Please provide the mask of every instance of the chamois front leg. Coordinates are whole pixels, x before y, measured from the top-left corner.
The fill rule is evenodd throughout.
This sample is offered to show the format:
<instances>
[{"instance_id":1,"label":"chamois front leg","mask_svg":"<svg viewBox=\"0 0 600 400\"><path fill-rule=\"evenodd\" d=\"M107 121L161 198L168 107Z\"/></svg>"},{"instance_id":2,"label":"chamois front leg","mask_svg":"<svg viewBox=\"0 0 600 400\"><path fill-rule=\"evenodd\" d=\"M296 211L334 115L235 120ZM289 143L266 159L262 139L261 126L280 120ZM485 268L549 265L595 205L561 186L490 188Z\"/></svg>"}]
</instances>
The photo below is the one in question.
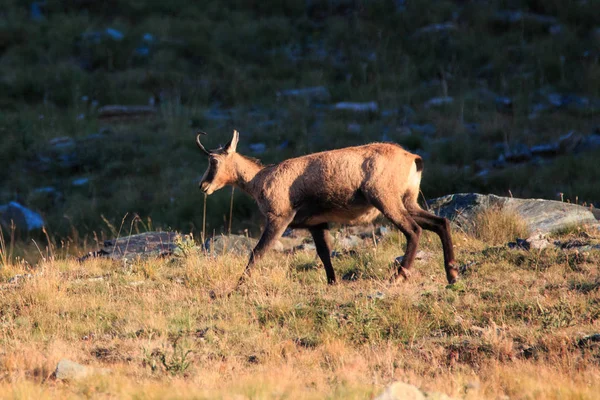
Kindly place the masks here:
<instances>
[{"instance_id":1,"label":"chamois front leg","mask_svg":"<svg viewBox=\"0 0 600 400\"><path fill-rule=\"evenodd\" d=\"M402 204L398 204L391 202L385 200L385 196L377 193L375 195L368 193L368 198L371 203L403 233L407 241L405 254L403 259L398 266L397 271L391 279L392 284L400 278L409 279L410 271L415 259L419 240L422 230L418 224L410 215L408 211Z\"/></svg>"},{"instance_id":2,"label":"chamois front leg","mask_svg":"<svg viewBox=\"0 0 600 400\"><path fill-rule=\"evenodd\" d=\"M242 275L239 280L236 288L239 288L245 281L248 276L250 276L251 270L256 261L260 259L275 243L281 236L293 218L293 215L284 217L278 216L269 216L262 234L257 244L251 253L248 263Z\"/></svg>"},{"instance_id":3,"label":"chamois front leg","mask_svg":"<svg viewBox=\"0 0 600 400\"><path fill-rule=\"evenodd\" d=\"M334 270L331 261L331 239L328 231L329 227L327 223L317 225L309 228L309 230L312 235L316 248L316 250L324 266L326 272L328 284L335 284L336 279Z\"/></svg>"},{"instance_id":4,"label":"chamois front leg","mask_svg":"<svg viewBox=\"0 0 600 400\"><path fill-rule=\"evenodd\" d=\"M458 278L458 269L456 265L450 229L450 224L448 219L436 216L422 209L416 204L409 210L410 214L419 225L424 229L435 232L439 237L442 243L444 259L444 265L448 283L452 284L456 282Z\"/></svg>"}]
</instances>

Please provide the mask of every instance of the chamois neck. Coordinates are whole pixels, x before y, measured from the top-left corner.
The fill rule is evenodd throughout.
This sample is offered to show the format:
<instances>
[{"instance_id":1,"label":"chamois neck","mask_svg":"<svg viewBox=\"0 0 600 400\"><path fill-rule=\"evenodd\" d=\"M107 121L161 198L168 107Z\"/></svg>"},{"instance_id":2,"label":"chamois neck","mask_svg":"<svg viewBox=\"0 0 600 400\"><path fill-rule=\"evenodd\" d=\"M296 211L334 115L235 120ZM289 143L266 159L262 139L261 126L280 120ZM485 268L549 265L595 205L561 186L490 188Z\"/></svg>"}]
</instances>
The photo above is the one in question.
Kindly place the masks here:
<instances>
[{"instance_id":1,"label":"chamois neck","mask_svg":"<svg viewBox=\"0 0 600 400\"><path fill-rule=\"evenodd\" d=\"M259 171L264 168L259 162L248 158L236 153L234 157L236 174L235 182L233 184L249 194L253 195L254 180Z\"/></svg>"}]
</instances>

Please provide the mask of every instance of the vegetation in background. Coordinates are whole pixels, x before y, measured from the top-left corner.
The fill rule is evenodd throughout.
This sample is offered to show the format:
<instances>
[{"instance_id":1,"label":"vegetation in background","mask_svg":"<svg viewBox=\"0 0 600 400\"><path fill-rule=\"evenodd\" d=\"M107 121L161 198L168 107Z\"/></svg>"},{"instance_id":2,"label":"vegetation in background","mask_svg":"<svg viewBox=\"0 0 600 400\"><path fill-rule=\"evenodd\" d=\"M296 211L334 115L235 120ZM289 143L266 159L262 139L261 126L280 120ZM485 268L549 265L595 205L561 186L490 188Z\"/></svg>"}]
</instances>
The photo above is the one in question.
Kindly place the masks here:
<instances>
[{"instance_id":1,"label":"vegetation in background","mask_svg":"<svg viewBox=\"0 0 600 400\"><path fill-rule=\"evenodd\" d=\"M196 186L207 162L192 143L196 128L210 132L206 142L215 147L227 141L234 127L241 132L240 151L269 163L316 151L380 140L393 140L426 157L423 191L428 198L453 192L476 191L557 199L557 193L596 205L600 198L598 150L479 174L481 159L494 160L508 148L547 143L574 129L588 135L599 125L597 106L536 109L553 92L592 98L600 98L600 75L598 26L599 2L513 1L458 2L446 0L306 2L302 0L272 1L135 2L115 0L101 2L48 0L44 2L6 0L0 7L0 160L0 205L14 200L44 214L50 237L84 246L111 233L106 221L117 228L125 217L152 223L154 228L199 232L202 225L202 197ZM147 104L151 98L158 108L156 116L126 122L99 120L98 109L107 104ZM261 221L252 200L237 190L234 201L234 231L258 232ZM229 190L208 197L207 231L220 233L228 227ZM376 101L379 111L367 115L332 111L329 106L340 101ZM330 98L316 101L278 95L283 90L316 86L326 87ZM528 17L512 22L499 16L516 11L555 18L551 25ZM66 136L76 139L75 150L57 151L49 140ZM426 107L428 99L447 95L455 99L450 105ZM506 111L493 95L513 100ZM265 153L257 154L250 144L265 144ZM439 31L422 30L433 24L450 27ZM84 185L72 185L75 179L88 179ZM39 189L53 187L53 194Z\"/></svg>"}]
</instances>

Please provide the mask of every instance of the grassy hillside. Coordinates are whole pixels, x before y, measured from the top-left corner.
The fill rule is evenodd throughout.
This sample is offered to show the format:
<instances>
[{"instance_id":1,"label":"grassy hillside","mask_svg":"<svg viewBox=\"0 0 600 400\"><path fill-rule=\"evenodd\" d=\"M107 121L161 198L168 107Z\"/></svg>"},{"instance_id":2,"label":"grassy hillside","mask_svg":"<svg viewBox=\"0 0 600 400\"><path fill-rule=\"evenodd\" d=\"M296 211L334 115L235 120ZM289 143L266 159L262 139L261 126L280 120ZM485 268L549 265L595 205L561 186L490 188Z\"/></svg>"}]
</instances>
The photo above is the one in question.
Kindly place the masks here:
<instances>
[{"instance_id":1,"label":"grassy hillside","mask_svg":"<svg viewBox=\"0 0 600 400\"><path fill-rule=\"evenodd\" d=\"M422 239L423 258L417 262L411 280L390 287L391 260L400 253L398 236L392 234L382 242L358 249L358 255L337 257L334 264L341 282L329 287L313 251L284 256L271 252L242 290L226 296L236 283L247 258L228 254L213 259L192 251L180 259L136 261L127 265L99 259L82 264L58 257L43 263L33 271L20 263L0 269L0 398L24 399L37 398L356 399L371 398L397 379L431 391L438 391L459 399L595 399L600 391L600 348L598 344L600 249L586 251L551 249L527 252L489 244L492 239L502 244L512 236L509 224L478 238L462 233L455 234L459 259L470 262L460 283L446 287L439 239L427 234ZM66 358L96 368L110 368L110 375L96 375L66 383L51 377L59 360ZM554 238L564 243L584 242L600 245L598 230L580 231ZM15 274L31 275L8 283Z\"/></svg>"},{"instance_id":2,"label":"grassy hillside","mask_svg":"<svg viewBox=\"0 0 600 400\"><path fill-rule=\"evenodd\" d=\"M196 186L207 162L193 145L193 131L204 129L211 147L227 141L234 127L241 132L240 151L269 163L315 151L380 140L392 140L422 154L426 160L423 188L426 197L471 190L556 199L560 191L568 199L597 203L600 198L597 162L598 150L497 169L485 166L509 149L547 143L574 129L587 136L599 125L600 70L599 3L594 1L381 1L202 1L59 1L31 2L7 0L0 7L0 160L0 205L14 200L44 214L51 239L91 243L94 237L112 236L126 216L124 226L137 225L141 231L151 226L198 232L202 223L202 198ZM127 122L99 119L98 109L109 104L142 104L155 103L157 111L153 116ZM234 230L258 231L260 221L252 201L239 193L235 196ZM220 232L228 225L229 191L208 198L208 231ZM340 101L377 102L377 111L371 113L339 112L330 107ZM277 92L322 85L326 94L314 100L292 97ZM428 107L429 99L450 96L453 102Z\"/></svg>"}]
</instances>

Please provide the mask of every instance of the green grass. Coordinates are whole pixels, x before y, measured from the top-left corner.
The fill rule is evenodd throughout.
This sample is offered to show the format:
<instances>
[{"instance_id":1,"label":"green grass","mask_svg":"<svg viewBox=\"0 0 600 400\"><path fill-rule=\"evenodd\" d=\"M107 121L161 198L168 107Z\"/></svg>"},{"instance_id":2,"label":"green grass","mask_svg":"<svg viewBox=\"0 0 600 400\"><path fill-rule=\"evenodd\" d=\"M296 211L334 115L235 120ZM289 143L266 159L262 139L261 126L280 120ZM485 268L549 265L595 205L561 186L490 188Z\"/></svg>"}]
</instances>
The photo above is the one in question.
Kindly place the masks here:
<instances>
[{"instance_id":1,"label":"green grass","mask_svg":"<svg viewBox=\"0 0 600 400\"><path fill-rule=\"evenodd\" d=\"M265 142L267 150L260 158L266 163L316 151L388 139L425 154L424 192L427 198L459 191L479 191L556 199L559 192L589 204L600 200L596 163L598 151L561 157L541 165L519 166L493 172L483 179L474 175L478 159L495 159L501 152L498 143L534 145L551 141L573 129L588 135L598 124L598 109L575 110L568 108L541 112L537 119L528 118L540 90L600 97L598 43L590 34L600 13L597 2L490 1L484 4L421 0L408 2L404 11L398 12L394 1L373 1L312 3L296 0L277 2L206 1L202 4L114 1L101 3L48 1L41 6L43 19L31 21L28 2L9 0L0 7L0 135L0 155L5 167L0 170L0 205L15 200L44 214L51 239L81 245L111 235L107 224L128 226L136 216L158 228L191 231L198 235L202 225L202 198L196 185L207 163L192 142L195 129L208 131L207 143L214 147L227 141L234 127L241 132L240 152L250 154L250 143ZM377 101L381 112L366 116L334 112L302 100L277 98L278 90L323 85L331 92L331 101ZM156 117L125 123L100 121L96 108L109 104L146 104L151 96L161 99ZM494 22L495 12L509 7L556 17L564 30L554 37L533 21L507 26ZM259 232L261 220L252 201L237 191L234 202L234 231ZM223 232L228 224L229 190L208 198L207 232ZM74 164L66 168L61 160L71 154L48 151L48 140L64 135L77 139ZM514 100L513 116L498 112L493 101L482 100L476 94L481 86ZM442 108L424 108L425 101L444 92L437 79L441 69L447 78L448 93L456 102ZM454 20L457 30L413 36L420 27ZM404 123L433 124L437 131L429 136L418 133L404 134ZM36 188L54 186L61 195L55 198L40 195ZM124 34L120 41L101 34L110 27ZM89 184L74 188L72 179L89 177ZM215 109L226 112L228 119L211 119ZM479 124L477 133L468 132L462 122ZM360 132L348 130L349 124L360 124ZM139 55L135 50L147 46L148 55ZM144 34L152 34L152 41L144 41ZM42 242L46 235L31 234ZM21 231L17 238L31 239ZM88 137L102 132L101 139Z\"/></svg>"}]
</instances>

